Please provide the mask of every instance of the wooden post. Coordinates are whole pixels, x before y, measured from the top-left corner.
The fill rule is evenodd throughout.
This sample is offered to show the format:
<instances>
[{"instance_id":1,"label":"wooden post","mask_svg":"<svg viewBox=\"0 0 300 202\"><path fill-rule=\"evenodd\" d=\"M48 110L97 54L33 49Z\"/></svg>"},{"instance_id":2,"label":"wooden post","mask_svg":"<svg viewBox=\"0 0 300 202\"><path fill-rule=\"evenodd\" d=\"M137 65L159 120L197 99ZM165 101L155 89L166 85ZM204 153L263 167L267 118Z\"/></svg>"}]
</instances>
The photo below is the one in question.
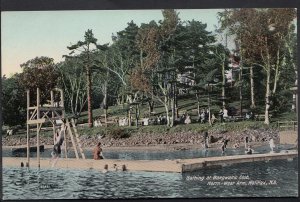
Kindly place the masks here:
<instances>
[{"instance_id":1,"label":"wooden post","mask_svg":"<svg viewBox=\"0 0 300 202\"><path fill-rule=\"evenodd\" d=\"M27 123L26 122L27 128L27 165L29 168L30 154L30 138L29 134L30 132L29 128L29 124ZM30 99L30 92L31 91L27 90L27 122L29 119L29 115Z\"/></svg>"},{"instance_id":2,"label":"wooden post","mask_svg":"<svg viewBox=\"0 0 300 202\"><path fill-rule=\"evenodd\" d=\"M66 124L69 134L71 138L72 144L74 148L76 159L79 159L79 157L76 144L74 138L74 136L73 136L69 121L67 119Z\"/></svg>"},{"instance_id":3,"label":"wooden post","mask_svg":"<svg viewBox=\"0 0 300 202\"><path fill-rule=\"evenodd\" d=\"M67 145L66 141L67 143L66 130L66 125L67 124L63 123L62 128L63 128L64 142L63 141L64 146L65 158L67 159L68 158L67 153Z\"/></svg>"},{"instance_id":4,"label":"wooden post","mask_svg":"<svg viewBox=\"0 0 300 202\"><path fill-rule=\"evenodd\" d=\"M72 119L71 122L73 129L74 130L77 142L77 143L79 147L80 152L83 159L86 159L83 151L81 142L79 137L78 132L75 125L74 119Z\"/></svg>"},{"instance_id":5,"label":"wooden post","mask_svg":"<svg viewBox=\"0 0 300 202\"><path fill-rule=\"evenodd\" d=\"M129 106L128 117L128 126L131 126L131 108Z\"/></svg>"},{"instance_id":6,"label":"wooden post","mask_svg":"<svg viewBox=\"0 0 300 202\"><path fill-rule=\"evenodd\" d=\"M42 123L37 123L37 154L38 168L40 168L40 141L39 136L40 130L39 130L40 128L40 124ZM40 119L40 90L41 89L37 88L37 119Z\"/></svg>"},{"instance_id":7,"label":"wooden post","mask_svg":"<svg viewBox=\"0 0 300 202\"><path fill-rule=\"evenodd\" d=\"M61 103L61 107L64 107L64 94L62 89L58 90L60 91ZM62 110L62 115L63 119L65 116L65 112L66 111Z\"/></svg>"},{"instance_id":8,"label":"wooden post","mask_svg":"<svg viewBox=\"0 0 300 202\"><path fill-rule=\"evenodd\" d=\"M51 107L54 107L54 93L52 89L50 93L51 93ZM53 140L55 145L55 140L56 136L55 138L56 133L55 128L55 124L51 124L53 125ZM52 110L51 114L52 112L52 120L54 117L54 113Z\"/></svg>"}]
</instances>

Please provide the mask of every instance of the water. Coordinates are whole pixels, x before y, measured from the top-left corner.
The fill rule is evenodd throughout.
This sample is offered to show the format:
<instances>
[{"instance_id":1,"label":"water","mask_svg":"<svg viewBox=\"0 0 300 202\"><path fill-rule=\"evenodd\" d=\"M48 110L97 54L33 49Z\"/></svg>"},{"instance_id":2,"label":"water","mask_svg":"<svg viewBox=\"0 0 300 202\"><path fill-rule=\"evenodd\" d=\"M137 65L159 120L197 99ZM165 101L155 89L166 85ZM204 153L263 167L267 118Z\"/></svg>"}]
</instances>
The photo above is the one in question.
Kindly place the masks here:
<instances>
[{"instance_id":1,"label":"water","mask_svg":"<svg viewBox=\"0 0 300 202\"><path fill-rule=\"evenodd\" d=\"M298 197L298 159L296 158L292 161L280 160L265 162L247 163L237 164L220 168L213 168L201 170L196 172L180 174L176 173L150 172L110 172L104 173L94 170L74 170L54 169L14 168L3 167L3 195L5 200L14 199L104 199L127 198L192 198L215 197ZM190 180L191 177L224 176L239 176L241 175L247 176L249 180L275 180L276 184L272 185L232 186L211 186L207 185L208 181ZM237 180L232 181L237 182Z\"/></svg>"},{"instance_id":2,"label":"water","mask_svg":"<svg viewBox=\"0 0 300 202\"><path fill-rule=\"evenodd\" d=\"M43 169L39 170L31 168L28 170L25 168L4 168L3 173L3 187L4 199L86 199L113 198L181 198L224 197L271 197L298 196L298 178L297 159L291 162L286 160L254 163L254 164L249 163L233 165L220 168L212 168L190 173L181 174L175 173L147 172L112 172L104 173L93 170L75 170L51 169ZM104 158L113 159L159 160L160 159L181 159L205 157L222 155L220 149L210 149L206 151L201 149L166 151L160 151L146 150L140 151L134 150L114 151L104 150ZM246 175L252 180L276 180L277 185L273 185L263 186L259 185L253 186L207 186L208 181L190 180L193 176L201 177L214 176L238 176L242 174ZM244 148L238 149L227 149L225 155L237 155L244 154ZM20 156L26 156L26 153L20 153L12 155L11 150L7 149L3 151L3 157ZM263 146L255 148L255 152L260 153L266 153L270 152L269 146ZM292 145L278 145L275 151L278 152L283 149L289 149L293 147ZM47 149L41 153L41 157L50 157L51 149ZM92 151L88 150L85 153L87 158L92 158ZM75 157L74 152L69 152L68 157ZM36 157L36 153L31 153L30 157Z\"/></svg>"},{"instance_id":3,"label":"water","mask_svg":"<svg viewBox=\"0 0 300 202\"><path fill-rule=\"evenodd\" d=\"M128 150L112 151L103 149L103 154L106 159L115 159L138 160L160 160L171 159L185 159L205 157L219 156L223 155L220 149L209 149L206 151L202 149L181 150L167 151L160 151L146 150L148 149L137 151L139 150ZM7 149L2 149L2 157L26 157L26 152L22 153L12 154L11 150ZM234 149L228 148L225 153L225 155L244 155L244 148ZM255 153L269 153L270 149L268 145L266 146L262 146L255 148ZM284 150L289 149L293 147L293 145L278 145L274 152L278 152L284 149ZM41 158L47 158L51 157L51 153L52 149L45 149L45 151L40 153ZM86 158L92 159L93 155L91 150L84 150ZM69 158L75 158L75 153L71 151L67 153ZM31 153L30 156L32 157L36 157L36 153Z\"/></svg>"}]
</instances>

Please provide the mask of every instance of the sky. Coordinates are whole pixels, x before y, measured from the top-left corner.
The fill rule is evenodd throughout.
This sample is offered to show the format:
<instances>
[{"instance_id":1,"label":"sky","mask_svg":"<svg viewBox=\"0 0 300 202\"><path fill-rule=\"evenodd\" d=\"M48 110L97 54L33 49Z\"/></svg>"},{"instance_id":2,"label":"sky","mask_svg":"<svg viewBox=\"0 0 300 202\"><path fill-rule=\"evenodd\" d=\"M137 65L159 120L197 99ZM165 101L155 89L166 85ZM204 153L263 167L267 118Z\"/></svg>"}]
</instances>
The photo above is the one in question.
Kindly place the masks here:
<instances>
[{"instance_id":1,"label":"sky","mask_svg":"<svg viewBox=\"0 0 300 202\"><path fill-rule=\"evenodd\" d=\"M10 76L17 72L21 72L20 64L25 62L38 56L45 56L53 58L55 62L63 61L62 55L70 53L67 47L84 38L84 34L87 29L92 29L95 36L100 44L110 43L112 34L122 30L127 27L127 23L133 20L139 27L141 23L147 23L153 20L158 21L164 19L160 10L100 10L96 11L23 11L1 12L1 61L2 75ZM183 10L178 10L180 19L183 21L195 19L207 24L207 31L214 31L216 26L218 25L217 14L222 9L187 9Z\"/></svg>"}]
</instances>

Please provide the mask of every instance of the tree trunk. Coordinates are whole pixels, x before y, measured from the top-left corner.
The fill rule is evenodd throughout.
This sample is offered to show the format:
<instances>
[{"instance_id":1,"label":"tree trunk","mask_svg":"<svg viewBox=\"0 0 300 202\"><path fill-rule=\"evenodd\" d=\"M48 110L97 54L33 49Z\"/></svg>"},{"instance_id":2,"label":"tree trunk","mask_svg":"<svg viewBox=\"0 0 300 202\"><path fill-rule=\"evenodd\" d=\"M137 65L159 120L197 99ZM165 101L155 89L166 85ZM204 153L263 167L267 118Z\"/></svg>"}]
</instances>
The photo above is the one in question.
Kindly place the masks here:
<instances>
[{"instance_id":1,"label":"tree trunk","mask_svg":"<svg viewBox=\"0 0 300 202\"><path fill-rule=\"evenodd\" d=\"M176 115L175 108L175 100L173 99L171 100L172 110L172 116L170 122L170 127L173 127L174 126L175 118L175 113Z\"/></svg>"},{"instance_id":2,"label":"tree trunk","mask_svg":"<svg viewBox=\"0 0 300 202\"><path fill-rule=\"evenodd\" d=\"M150 117L152 112L153 112L154 105L154 101L150 100L148 101L149 107L149 117Z\"/></svg>"},{"instance_id":3,"label":"tree trunk","mask_svg":"<svg viewBox=\"0 0 300 202\"><path fill-rule=\"evenodd\" d=\"M92 105L92 88L91 75L90 68L87 64L86 68L87 82L87 88L88 104L88 124L90 128L93 127L93 122Z\"/></svg>"},{"instance_id":4,"label":"tree trunk","mask_svg":"<svg viewBox=\"0 0 300 202\"><path fill-rule=\"evenodd\" d=\"M177 91L177 86L175 82L174 95L174 104L175 116L176 120L179 116L178 113L178 106Z\"/></svg>"},{"instance_id":5,"label":"tree trunk","mask_svg":"<svg viewBox=\"0 0 300 202\"><path fill-rule=\"evenodd\" d=\"M167 126L170 126L169 109L169 101L167 97L166 98L167 94L165 97L164 103L166 112L167 124Z\"/></svg>"},{"instance_id":6,"label":"tree trunk","mask_svg":"<svg viewBox=\"0 0 300 202\"><path fill-rule=\"evenodd\" d=\"M240 82L239 86L240 84L239 88L240 102L240 116L242 116L242 109L243 111L242 106L242 98L243 100L242 93L242 72L243 68L242 63L242 58L241 56L240 66L239 81Z\"/></svg>"},{"instance_id":7,"label":"tree trunk","mask_svg":"<svg viewBox=\"0 0 300 202\"><path fill-rule=\"evenodd\" d=\"M225 61L222 63L222 100L223 98L222 105L224 109L225 107L225 103L226 105L225 100L225 87L226 83L225 76ZM224 54L224 58L225 60L225 55Z\"/></svg>"},{"instance_id":8,"label":"tree trunk","mask_svg":"<svg viewBox=\"0 0 300 202\"><path fill-rule=\"evenodd\" d=\"M138 127L139 119L139 107L140 106L136 105L136 113L135 111L136 119L136 127Z\"/></svg>"},{"instance_id":9,"label":"tree trunk","mask_svg":"<svg viewBox=\"0 0 300 202\"><path fill-rule=\"evenodd\" d=\"M197 103L197 109L198 117L199 117L201 112L200 111L200 102L198 92L196 93Z\"/></svg>"},{"instance_id":10,"label":"tree trunk","mask_svg":"<svg viewBox=\"0 0 300 202\"><path fill-rule=\"evenodd\" d=\"M210 105L210 95L208 92L208 109L209 113L208 111L209 121L209 125L212 126L211 119Z\"/></svg>"},{"instance_id":11,"label":"tree trunk","mask_svg":"<svg viewBox=\"0 0 300 202\"><path fill-rule=\"evenodd\" d=\"M276 57L277 57L275 69L274 82L272 93L273 94L277 93L276 92L277 87L277 83L279 79L280 71L279 72L280 64L280 55L279 46L277 52Z\"/></svg>"},{"instance_id":12,"label":"tree trunk","mask_svg":"<svg viewBox=\"0 0 300 202\"><path fill-rule=\"evenodd\" d=\"M109 72L107 71L104 89L104 96L103 103L104 109L105 121L106 127L107 125L107 115L108 103L107 105L108 91L107 93L108 82Z\"/></svg>"},{"instance_id":13,"label":"tree trunk","mask_svg":"<svg viewBox=\"0 0 300 202\"><path fill-rule=\"evenodd\" d=\"M170 127L173 127L174 125L176 113L175 106L175 85L172 85L172 92L173 90L172 94L173 94L171 101L172 111L172 118L170 123Z\"/></svg>"},{"instance_id":14,"label":"tree trunk","mask_svg":"<svg viewBox=\"0 0 300 202\"><path fill-rule=\"evenodd\" d=\"M266 89L266 96L265 101L266 99L265 114L265 119L264 123L268 125L269 125L270 121L269 120L269 116L270 100L270 68L269 69L266 73L267 73Z\"/></svg>"},{"instance_id":15,"label":"tree trunk","mask_svg":"<svg viewBox=\"0 0 300 202\"><path fill-rule=\"evenodd\" d=\"M254 78L253 73L253 66L250 66L250 80L251 96L251 106L249 106L253 109L256 108L255 100L254 89L254 83L253 76Z\"/></svg>"},{"instance_id":16,"label":"tree trunk","mask_svg":"<svg viewBox=\"0 0 300 202\"><path fill-rule=\"evenodd\" d=\"M166 115L167 121L167 126L170 126L170 122L169 113L169 109L168 104L165 104Z\"/></svg>"},{"instance_id":17,"label":"tree trunk","mask_svg":"<svg viewBox=\"0 0 300 202\"><path fill-rule=\"evenodd\" d=\"M129 107L128 116L128 126L131 126L131 109Z\"/></svg>"}]
</instances>

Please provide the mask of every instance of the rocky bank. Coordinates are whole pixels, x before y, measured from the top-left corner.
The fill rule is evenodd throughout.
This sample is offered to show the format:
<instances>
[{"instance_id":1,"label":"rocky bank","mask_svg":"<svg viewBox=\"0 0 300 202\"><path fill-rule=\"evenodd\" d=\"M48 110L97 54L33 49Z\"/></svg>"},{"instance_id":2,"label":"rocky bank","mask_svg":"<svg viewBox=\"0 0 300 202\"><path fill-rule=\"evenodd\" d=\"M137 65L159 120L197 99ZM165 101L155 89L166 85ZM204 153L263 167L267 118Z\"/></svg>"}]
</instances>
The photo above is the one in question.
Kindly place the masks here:
<instances>
[{"instance_id":1,"label":"rocky bank","mask_svg":"<svg viewBox=\"0 0 300 202\"><path fill-rule=\"evenodd\" d=\"M145 146L164 145L189 144L199 144L203 143L204 139L204 133L188 132L176 132L178 133L173 133L153 134L155 133L132 134L130 137L126 138L115 139L108 136L101 137L96 135L88 135L82 134L80 138L84 148L93 147L100 141L104 147L117 147L124 146L128 147L133 146ZM224 138L229 140L229 147L237 142L243 144L247 136L250 142L260 142L258 143L266 142L271 136L275 142L279 142L279 131L272 129L256 129L254 130L245 130L241 132L213 132L209 133L211 143L215 143L219 142ZM26 137L21 137L7 136L2 138L2 146L9 146L26 145ZM53 145L53 139L50 137L40 137L41 144L48 145ZM31 145L36 145L36 136L29 139Z\"/></svg>"}]
</instances>

